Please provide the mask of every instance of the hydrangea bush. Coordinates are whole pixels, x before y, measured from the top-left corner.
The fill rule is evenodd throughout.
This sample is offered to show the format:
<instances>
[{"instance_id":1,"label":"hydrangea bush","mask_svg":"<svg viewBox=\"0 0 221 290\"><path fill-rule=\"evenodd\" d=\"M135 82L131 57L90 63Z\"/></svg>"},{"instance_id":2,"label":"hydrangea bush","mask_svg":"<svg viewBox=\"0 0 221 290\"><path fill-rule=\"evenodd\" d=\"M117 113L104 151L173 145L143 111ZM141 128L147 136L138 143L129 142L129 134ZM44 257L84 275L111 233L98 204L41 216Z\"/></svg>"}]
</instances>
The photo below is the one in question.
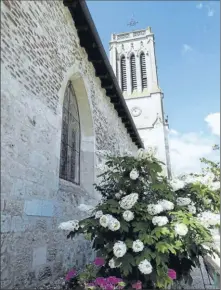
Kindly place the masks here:
<instances>
[{"instance_id":1,"label":"hydrangea bush","mask_svg":"<svg viewBox=\"0 0 221 290\"><path fill-rule=\"evenodd\" d=\"M92 216L81 221L71 221L61 224L60 228L69 231L68 238L73 238L77 234L84 234L87 239L91 240L93 249L97 252L97 256L104 258L104 263L96 273L97 277L120 277L124 282L126 286L136 285L137 289L165 288L171 285L175 279L179 281L184 280L191 283L191 270L199 264L199 257L208 254L212 255L216 250L211 247L203 246L213 241L209 229L204 226L197 215L207 209L214 210L218 204L214 191L205 189L206 193L211 199L211 203L207 204L199 202L198 191L178 180L170 182L162 175L162 164L152 155L140 148L136 157L130 156L116 157L108 156L101 182L96 188L102 194L102 199L93 212ZM217 203L214 208L214 199Z\"/></svg>"}]
</instances>

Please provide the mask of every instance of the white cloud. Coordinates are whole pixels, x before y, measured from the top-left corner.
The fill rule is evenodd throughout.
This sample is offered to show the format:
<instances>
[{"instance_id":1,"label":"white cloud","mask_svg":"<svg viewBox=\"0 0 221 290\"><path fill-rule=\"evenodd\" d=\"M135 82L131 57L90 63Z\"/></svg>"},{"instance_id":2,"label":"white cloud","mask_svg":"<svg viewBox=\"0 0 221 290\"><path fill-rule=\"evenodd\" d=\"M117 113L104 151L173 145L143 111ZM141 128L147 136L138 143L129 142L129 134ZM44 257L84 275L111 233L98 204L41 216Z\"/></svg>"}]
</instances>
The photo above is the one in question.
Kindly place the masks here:
<instances>
[{"instance_id":1,"label":"white cloud","mask_svg":"<svg viewBox=\"0 0 221 290\"><path fill-rule=\"evenodd\" d=\"M208 17L213 17L215 12L215 10L208 6L207 7L208 11L208 15L207 13Z\"/></svg>"},{"instance_id":2,"label":"white cloud","mask_svg":"<svg viewBox=\"0 0 221 290\"><path fill-rule=\"evenodd\" d=\"M205 120L208 124L208 125L210 128L213 134L214 134L218 136L220 136L220 113L218 112L216 113L212 113L208 115L205 119Z\"/></svg>"},{"instance_id":3,"label":"white cloud","mask_svg":"<svg viewBox=\"0 0 221 290\"><path fill-rule=\"evenodd\" d=\"M183 44L182 49L182 53L184 53L184 54L193 50L193 49L190 45L186 44Z\"/></svg>"},{"instance_id":4,"label":"white cloud","mask_svg":"<svg viewBox=\"0 0 221 290\"><path fill-rule=\"evenodd\" d=\"M202 9L203 8L203 4L201 2L197 4L196 7L198 9Z\"/></svg>"},{"instance_id":5,"label":"white cloud","mask_svg":"<svg viewBox=\"0 0 221 290\"><path fill-rule=\"evenodd\" d=\"M170 148L171 162L172 170L174 175L178 175L188 173L199 172L201 169L201 164L199 159L202 157L205 157L211 160L219 160L219 152L212 149L213 145L218 143L217 137L218 133L217 124L219 113L214 113L216 114L211 114L206 117L205 120L208 124L212 134L206 135L202 132L192 132L183 134L178 132L174 130L170 130Z\"/></svg>"},{"instance_id":6,"label":"white cloud","mask_svg":"<svg viewBox=\"0 0 221 290\"><path fill-rule=\"evenodd\" d=\"M213 17L215 12L215 9L212 8L212 4L214 3L210 3L209 5L205 5L200 2L196 5L196 8L200 10L204 8L207 9L207 16L209 17Z\"/></svg>"},{"instance_id":7,"label":"white cloud","mask_svg":"<svg viewBox=\"0 0 221 290\"><path fill-rule=\"evenodd\" d=\"M173 129L171 129L170 132L170 134L177 135L179 134L178 131L177 131Z\"/></svg>"}]
</instances>

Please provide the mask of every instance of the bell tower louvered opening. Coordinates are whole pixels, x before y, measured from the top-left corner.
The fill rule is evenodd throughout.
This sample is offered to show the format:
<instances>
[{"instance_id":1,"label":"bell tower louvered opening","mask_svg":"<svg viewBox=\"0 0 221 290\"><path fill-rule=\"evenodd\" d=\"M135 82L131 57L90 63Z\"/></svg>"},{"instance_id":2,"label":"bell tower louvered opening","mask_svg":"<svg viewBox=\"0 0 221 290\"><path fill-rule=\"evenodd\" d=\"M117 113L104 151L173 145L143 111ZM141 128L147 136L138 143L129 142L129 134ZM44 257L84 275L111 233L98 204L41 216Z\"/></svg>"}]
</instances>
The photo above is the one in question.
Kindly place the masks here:
<instances>
[{"instance_id":1,"label":"bell tower louvered opening","mask_svg":"<svg viewBox=\"0 0 221 290\"><path fill-rule=\"evenodd\" d=\"M132 54L130 60L131 76L131 86L132 92L137 89L137 84L136 71L136 67L135 56L136 55Z\"/></svg>"},{"instance_id":2,"label":"bell tower louvered opening","mask_svg":"<svg viewBox=\"0 0 221 290\"><path fill-rule=\"evenodd\" d=\"M146 64L145 54L143 53L141 53L140 56L141 73L141 80L142 90L146 88L147 88L147 79Z\"/></svg>"},{"instance_id":3,"label":"bell tower louvered opening","mask_svg":"<svg viewBox=\"0 0 221 290\"><path fill-rule=\"evenodd\" d=\"M115 48L116 60L116 77L118 82L119 82L119 78L118 65L118 59L117 61L118 55L117 51Z\"/></svg>"},{"instance_id":4,"label":"bell tower louvered opening","mask_svg":"<svg viewBox=\"0 0 221 290\"><path fill-rule=\"evenodd\" d=\"M127 91L127 80L126 76L127 78L126 73L126 59L124 55L121 59L121 85L122 91Z\"/></svg>"}]
</instances>

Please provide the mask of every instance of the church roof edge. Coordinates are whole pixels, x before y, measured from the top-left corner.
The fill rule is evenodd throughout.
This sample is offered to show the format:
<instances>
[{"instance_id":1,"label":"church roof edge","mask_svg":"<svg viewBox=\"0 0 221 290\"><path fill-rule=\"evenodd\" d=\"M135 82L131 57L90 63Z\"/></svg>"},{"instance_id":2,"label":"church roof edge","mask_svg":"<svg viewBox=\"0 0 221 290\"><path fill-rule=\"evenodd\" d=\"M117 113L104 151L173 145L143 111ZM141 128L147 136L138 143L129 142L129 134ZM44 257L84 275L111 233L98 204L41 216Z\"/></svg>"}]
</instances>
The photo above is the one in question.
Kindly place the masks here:
<instances>
[{"instance_id":1,"label":"church roof edge","mask_svg":"<svg viewBox=\"0 0 221 290\"><path fill-rule=\"evenodd\" d=\"M107 96L110 97L110 101L114 104L114 107L125 126L133 142L140 148L144 148L144 146L127 106L116 78L103 46L95 25L88 8L85 0L63 0L63 4L68 7L69 10L75 23L75 26L77 30L80 41L80 45L85 48L88 55L88 59L93 65L95 69L96 75L101 81L101 85L106 91Z\"/></svg>"}]
</instances>

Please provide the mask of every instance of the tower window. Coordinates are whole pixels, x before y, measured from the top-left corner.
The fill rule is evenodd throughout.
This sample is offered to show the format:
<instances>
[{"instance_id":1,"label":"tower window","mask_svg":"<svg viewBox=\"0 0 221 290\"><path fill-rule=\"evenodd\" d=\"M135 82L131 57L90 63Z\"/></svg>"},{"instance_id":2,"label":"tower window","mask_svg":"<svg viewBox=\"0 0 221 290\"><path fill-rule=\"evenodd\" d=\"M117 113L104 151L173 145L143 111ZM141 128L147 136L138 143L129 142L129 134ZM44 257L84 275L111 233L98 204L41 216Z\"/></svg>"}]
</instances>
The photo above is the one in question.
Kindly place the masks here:
<instances>
[{"instance_id":1,"label":"tower window","mask_svg":"<svg viewBox=\"0 0 221 290\"><path fill-rule=\"evenodd\" d=\"M60 162L60 178L71 182L76 184L80 184L80 125L78 107L76 98L73 86L69 81L65 93L63 106L62 125L61 145Z\"/></svg>"},{"instance_id":2,"label":"tower window","mask_svg":"<svg viewBox=\"0 0 221 290\"><path fill-rule=\"evenodd\" d=\"M146 64L145 55L143 52L140 54L140 58L141 72L141 80L142 90L146 88L147 88L147 79Z\"/></svg>"},{"instance_id":3,"label":"tower window","mask_svg":"<svg viewBox=\"0 0 221 290\"><path fill-rule=\"evenodd\" d=\"M121 59L121 83L122 91L126 91L127 90L127 86L126 71L126 59L124 55Z\"/></svg>"},{"instance_id":4,"label":"tower window","mask_svg":"<svg viewBox=\"0 0 221 290\"><path fill-rule=\"evenodd\" d=\"M136 67L135 56L136 55L132 54L130 59L131 75L131 82L132 90L133 92L136 88L137 90L137 84L136 71Z\"/></svg>"}]
</instances>

